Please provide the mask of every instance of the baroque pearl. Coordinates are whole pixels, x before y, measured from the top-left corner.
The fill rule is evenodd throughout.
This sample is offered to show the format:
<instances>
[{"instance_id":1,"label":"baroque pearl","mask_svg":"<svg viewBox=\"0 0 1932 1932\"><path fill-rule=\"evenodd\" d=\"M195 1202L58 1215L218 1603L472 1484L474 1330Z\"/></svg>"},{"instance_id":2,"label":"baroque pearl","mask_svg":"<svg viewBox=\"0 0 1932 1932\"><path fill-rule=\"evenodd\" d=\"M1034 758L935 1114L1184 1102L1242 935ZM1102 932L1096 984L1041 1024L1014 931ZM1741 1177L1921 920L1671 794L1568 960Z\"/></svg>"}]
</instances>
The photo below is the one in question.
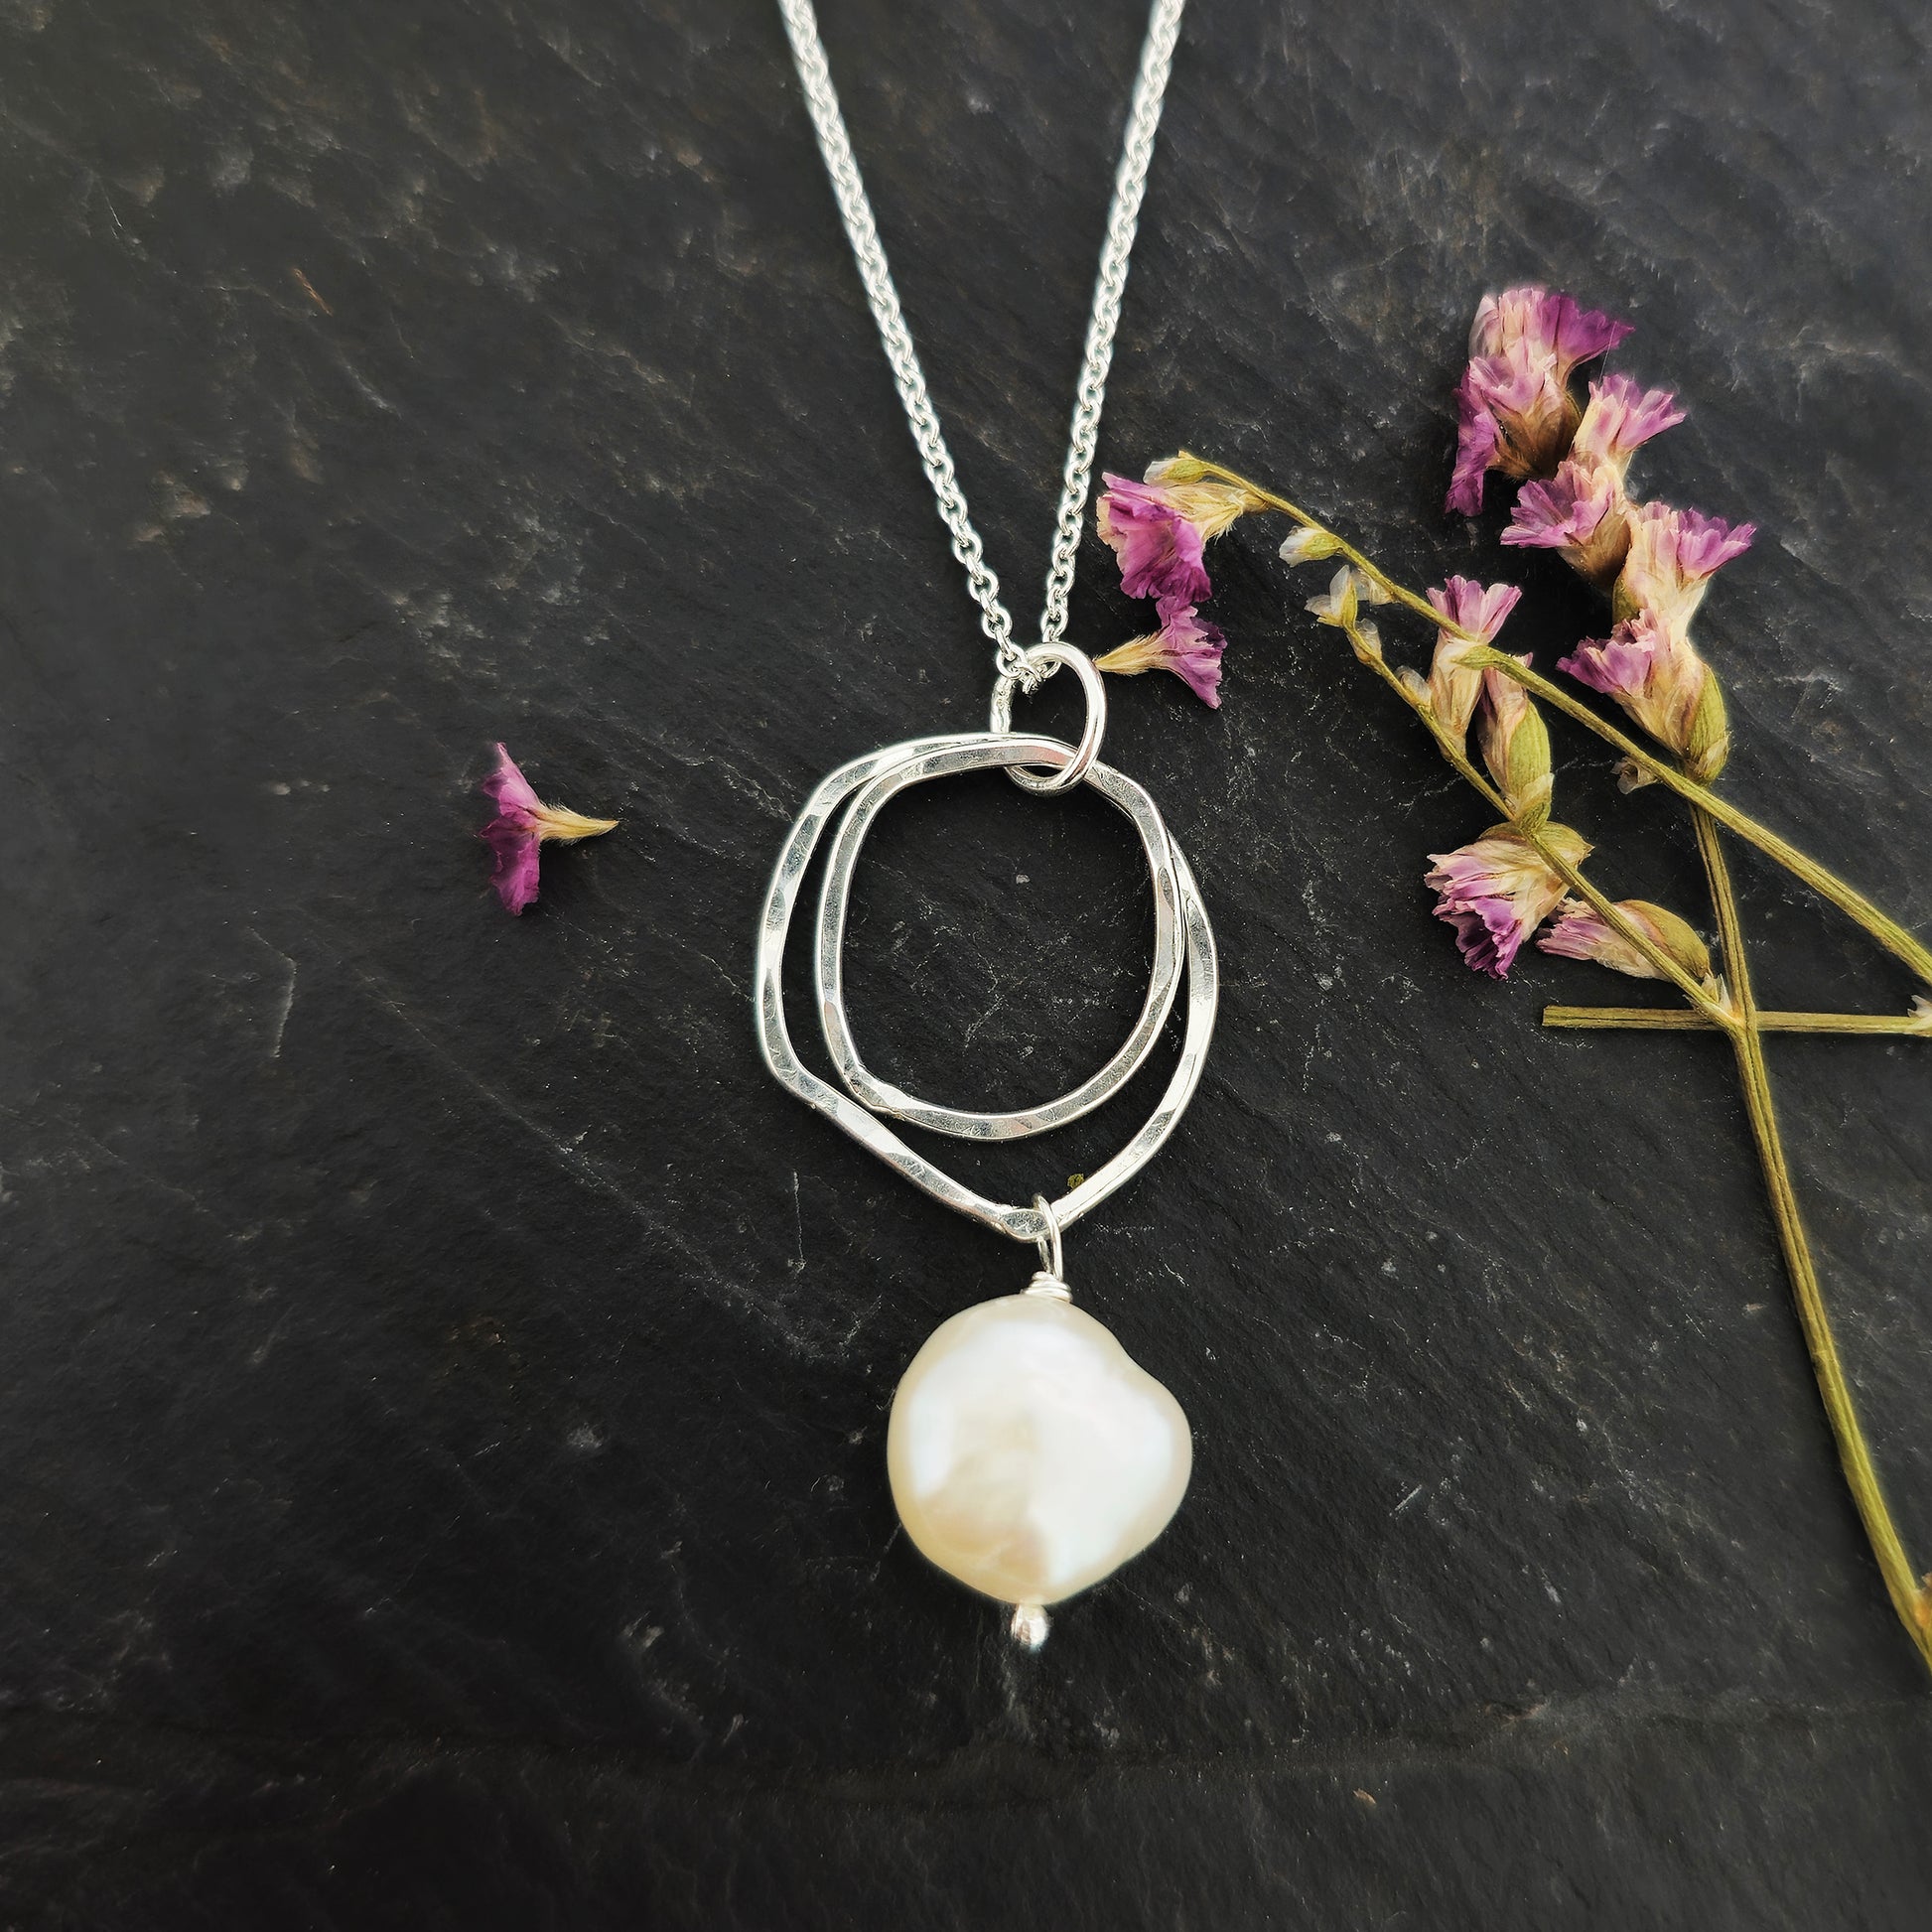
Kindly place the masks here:
<instances>
[{"instance_id":1,"label":"baroque pearl","mask_svg":"<svg viewBox=\"0 0 1932 1932\"><path fill-rule=\"evenodd\" d=\"M940 1569L988 1596L1027 1606L1056 1602L1098 1582L1150 1544L1173 1515L1190 1477L1191 1444L1186 1418L1172 1393L1134 1362L1106 1326L1064 1301L1018 1294L972 1307L944 1322L918 1351L896 1392L888 1433L889 1475L897 1508L914 1545Z\"/></svg>"}]
</instances>

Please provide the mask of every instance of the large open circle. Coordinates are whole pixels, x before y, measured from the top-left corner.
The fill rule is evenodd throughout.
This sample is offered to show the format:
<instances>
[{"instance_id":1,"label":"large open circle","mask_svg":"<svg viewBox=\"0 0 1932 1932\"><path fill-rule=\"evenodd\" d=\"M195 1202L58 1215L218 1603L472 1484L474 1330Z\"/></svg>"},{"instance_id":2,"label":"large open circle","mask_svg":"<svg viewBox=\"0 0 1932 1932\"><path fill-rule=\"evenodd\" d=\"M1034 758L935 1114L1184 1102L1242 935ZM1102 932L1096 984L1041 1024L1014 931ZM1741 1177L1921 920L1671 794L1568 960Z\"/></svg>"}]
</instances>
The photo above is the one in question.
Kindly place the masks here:
<instances>
[{"instance_id":1,"label":"large open circle","mask_svg":"<svg viewBox=\"0 0 1932 1932\"><path fill-rule=\"evenodd\" d=\"M1076 752L1062 741L1006 735L959 734L915 740L866 755L834 770L813 790L782 847L763 902L755 965L755 1022L762 1057L775 1079L903 1176L940 1202L1019 1241L1032 1242L1069 1226L1131 1178L1171 1136L1198 1084L1217 1009L1218 977L1213 935L1194 881L1181 853L1168 841L1186 966L1186 1017L1178 1058L1154 1112L1124 1148L1052 1203L1049 1210L993 1201L953 1177L914 1150L868 1108L802 1064L791 1042L783 1005L782 973L785 942L804 874L824 833L852 795L879 777L936 755L973 751L979 756L956 769L996 763L1063 767ZM1090 784L1105 778L1131 784L1108 766L1094 765L1086 775Z\"/></svg>"}]
</instances>

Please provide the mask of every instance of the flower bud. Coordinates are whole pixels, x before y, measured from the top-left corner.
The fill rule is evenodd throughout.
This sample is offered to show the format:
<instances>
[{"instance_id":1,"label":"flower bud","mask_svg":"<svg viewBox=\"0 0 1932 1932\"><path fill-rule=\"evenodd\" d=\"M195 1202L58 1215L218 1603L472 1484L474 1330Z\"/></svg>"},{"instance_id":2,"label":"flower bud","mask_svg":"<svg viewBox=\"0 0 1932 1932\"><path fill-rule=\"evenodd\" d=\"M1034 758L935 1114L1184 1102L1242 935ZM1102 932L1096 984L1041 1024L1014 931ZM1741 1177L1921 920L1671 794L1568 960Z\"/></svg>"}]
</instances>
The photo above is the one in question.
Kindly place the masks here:
<instances>
[{"instance_id":1,"label":"flower bud","mask_svg":"<svg viewBox=\"0 0 1932 1932\"><path fill-rule=\"evenodd\" d=\"M1668 977L1644 952L1586 901L1566 897L1558 908L1557 923L1538 943L1539 949L1557 956L1592 961L1632 977L1661 980ZM1711 980L1712 964L1708 947L1694 929L1678 915L1652 902L1635 899L1617 902L1616 909L1626 921L1700 985Z\"/></svg>"},{"instance_id":2,"label":"flower bud","mask_svg":"<svg viewBox=\"0 0 1932 1932\"><path fill-rule=\"evenodd\" d=\"M1299 525L1281 545L1279 554L1284 562L1294 565L1322 561L1337 554L1340 549L1340 540L1324 530Z\"/></svg>"},{"instance_id":3,"label":"flower bud","mask_svg":"<svg viewBox=\"0 0 1932 1932\"><path fill-rule=\"evenodd\" d=\"M1145 473L1145 481L1151 484L1173 483L1187 483L1201 481L1207 475L1207 467L1200 459L1184 454L1177 454L1171 458L1159 460L1149 465Z\"/></svg>"},{"instance_id":4,"label":"flower bud","mask_svg":"<svg viewBox=\"0 0 1932 1932\"><path fill-rule=\"evenodd\" d=\"M1706 664L1702 689L1691 717L1685 750L1686 773L1699 783L1711 783L1721 774L1727 760L1729 744L1725 703L1716 674Z\"/></svg>"},{"instance_id":5,"label":"flower bud","mask_svg":"<svg viewBox=\"0 0 1932 1932\"><path fill-rule=\"evenodd\" d=\"M1351 565L1343 565L1332 577L1327 593L1323 596L1308 600L1306 607L1322 623L1345 629L1356 623L1358 587L1365 582Z\"/></svg>"},{"instance_id":6,"label":"flower bud","mask_svg":"<svg viewBox=\"0 0 1932 1932\"><path fill-rule=\"evenodd\" d=\"M1546 727L1524 688L1502 670L1490 669L1483 672L1484 708L1479 738L1485 763L1502 792L1515 821L1533 830L1548 817L1553 789L1551 747Z\"/></svg>"}]
</instances>

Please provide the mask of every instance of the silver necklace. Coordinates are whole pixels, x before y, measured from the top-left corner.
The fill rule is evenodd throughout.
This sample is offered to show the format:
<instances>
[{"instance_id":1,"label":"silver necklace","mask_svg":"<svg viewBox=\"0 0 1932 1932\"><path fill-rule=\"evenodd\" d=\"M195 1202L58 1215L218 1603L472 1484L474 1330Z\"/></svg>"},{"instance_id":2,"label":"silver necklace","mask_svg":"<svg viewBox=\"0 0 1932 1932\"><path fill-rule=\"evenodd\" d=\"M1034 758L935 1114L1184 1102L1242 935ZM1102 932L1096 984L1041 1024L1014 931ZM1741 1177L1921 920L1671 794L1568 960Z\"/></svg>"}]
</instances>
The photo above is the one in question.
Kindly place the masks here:
<instances>
[{"instance_id":1,"label":"silver necklace","mask_svg":"<svg viewBox=\"0 0 1932 1932\"><path fill-rule=\"evenodd\" d=\"M1194 1092L1212 1031L1218 994L1214 939L1192 876L1146 790L1098 759L1107 713L1100 673L1063 637L1104 393L1138 218L1184 0L1154 0L1115 183L1076 396L1037 645L1022 648L970 518L895 287L835 92L810 0L778 0L816 136L913 438L997 660L989 731L911 739L845 763L816 786L785 841L764 901L755 963L757 1028L764 1061L779 1082L936 1200L1037 1250L1039 1264L1025 1292L973 1307L943 1323L914 1357L897 1391L887 1438L894 1500L914 1546L959 1581L1011 1606L1014 1638L1035 1650L1047 1634L1046 1607L1098 1582L1154 1540L1179 1505L1192 1464L1187 1422L1171 1392L1132 1361L1106 1327L1072 1307L1061 1258L1064 1231L1133 1176L1169 1138ZM842 948L852 879L867 831L890 798L913 783L980 768L1003 768L1028 791L1051 795L1084 781L1131 820L1148 859L1155 899L1155 957L1146 1002L1127 1039L1100 1071L1057 1100L1008 1113L975 1112L926 1103L871 1073L857 1054L843 1001ZM1180 1053L1156 1110L1127 1146L1059 1198L1013 1206L985 1198L912 1150L887 1120L982 1143L1037 1135L1093 1111L1132 1078L1152 1052L1185 978L1186 1006ZM805 1068L792 1049L780 986L785 940L805 871L826 834L833 834L819 900L813 966L825 1044L844 1091ZM1014 731L1012 703L1063 667L1075 673L1086 703L1078 744Z\"/></svg>"}]
</instances>

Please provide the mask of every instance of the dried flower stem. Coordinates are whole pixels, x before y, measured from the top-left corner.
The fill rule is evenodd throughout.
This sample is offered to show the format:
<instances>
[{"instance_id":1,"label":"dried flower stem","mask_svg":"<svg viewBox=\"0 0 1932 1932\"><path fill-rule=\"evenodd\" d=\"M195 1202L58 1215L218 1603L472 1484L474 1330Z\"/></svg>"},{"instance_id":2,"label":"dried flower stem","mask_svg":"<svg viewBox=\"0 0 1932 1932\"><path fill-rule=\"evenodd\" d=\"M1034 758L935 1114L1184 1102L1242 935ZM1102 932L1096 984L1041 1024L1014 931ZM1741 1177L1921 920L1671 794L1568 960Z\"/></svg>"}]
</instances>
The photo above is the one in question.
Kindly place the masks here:
<instances>
[{"instance_id":1,"label":"dried flower stem","mask_svg":"<svg viewBox=\"0 0 1932 1932\"><path fill-rule=\"evenodd\" d=\"M1915 1574L1888 1509L1839 1353L1792 1184L1774 1108L1738 909L1716 823L1710 813L1698 808L1692 814L1719 923L1722 953L1733 1004L1743 1024L1730 1032L1745 1102L1800 1321L1844 1472L1894 1608L1928 1667L1932 1669L1932 1593Z\"/></svg>"},{"instance_id":2,"label":"dried flower stem","mask_svg":"<svg viewBox=\"0 0 1932 1932\"><path fill-rule=\"evenodd\" d=\"M1485 649L1481 655L1471 652L1465 662L1499 670L1605 741L1647 774L1767 855L1848 915L1928 984L1932 984L1932 951L1847 883L1776 834L1616 728L1580 699L1507 654ZM1364 555L1296 504L1220 465L1182 452L1182 461L1199 464L1201 474L1251 491L1258 499L1334 543L1338 552L1395 601L1417 612L1434 625L1479 646L1483 641L1449 621L1422 598L1396 583Z\"/></svg>"},{"instance_id":3,"label":"dried flower stem","mask_svg":"<svg viewBox=\"0 0 1932 1932\"><path fill-rule=\"evenodd\" d=\"M1904 1016L1819 1013L1758 1010L1756 1017L1757 1030L1766 1033L1908 1035L1932 1036L1932 1016L1921 1014ZM1712 1031L1712 1023L1699 1013L1672 1008L1592 1007L1551 1005L1543 1010L1543 1025L1550 1029L1608 1030Z\"/></svg>"},{"instance_id":4,"label":"dried flower stem","mask_svg":"<svg viewBox=\"0 0 1932 1932\"><path fill-rule=\"evenodd\" d=\"M1669 763L1657 758L1565 691L1453 622L1299 506L1228 469L1181 453L1201 474L1235 485L1334 544L1336 551L1390 599L1473 645L1464 663L1504 671L1530 691L1586 726L1690 803L1718 922L1728 988L1701 984L1632 922L1545 838L1542 814L1517 815L1428 707L1385 662L1379 647L1354 624L1343 626L1355 653L1421 719L1447 760L1570 888L1690 1001L1690 1011L1546 1008L1545 1025L1716 1030L1729 1036L1736 1059L1744 1101L1796 1308L1842 1466L1894 1608L1928 1667L1932 1668L1932 1582L1917 1578L1889 1513L1837 1347L1792 1183L1772 1098L1761 1035L1767 1031L1906 1034L1928 1032L1928 1016L1762 1014L1755 1005L1734 892L1720 842L1720 823L1761 849L1843 910L1931 983L1932 953L1844 882Z\"/></svg>"}]
</instances>

